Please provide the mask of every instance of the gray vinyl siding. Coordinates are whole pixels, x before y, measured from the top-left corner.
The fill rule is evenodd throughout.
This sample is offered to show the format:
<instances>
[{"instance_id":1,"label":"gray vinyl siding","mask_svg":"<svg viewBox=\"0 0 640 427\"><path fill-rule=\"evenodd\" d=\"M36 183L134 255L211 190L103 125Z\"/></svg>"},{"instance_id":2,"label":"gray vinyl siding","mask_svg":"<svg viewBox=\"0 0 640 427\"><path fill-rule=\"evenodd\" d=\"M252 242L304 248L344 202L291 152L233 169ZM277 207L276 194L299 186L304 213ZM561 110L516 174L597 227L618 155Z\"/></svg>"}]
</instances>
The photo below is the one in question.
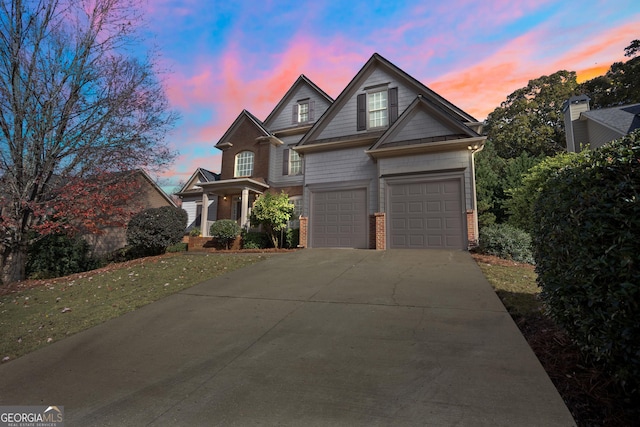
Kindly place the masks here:
<instances>
[{"instance_id":1,"label":"gray vinyl siding","mask_svg":"<svg viewBox=\"0 0 640 427\"><path fill-rule=\"evenodd\" d=\"M589 146L589 134L586 121L574 121L569 128L572 129L574 145L573 150L575 152L581 151L581 146Z\"/></svg>"},{"instance_id":2,"label":"gray vinyl siding","mask_svg":"<svg viewBox=\"0 0 640 427\"><path fill-rule=\"evenodd\" d=\"M382 159L378 159L378 172L380 176L388 175L409 174L425 173L425 175L430 174L436 179L438 173L449 173L446 171L451 171L463 169L465 206L468 211L474 208L472 182L470 160L470 154L466 151L453 151L448 152L424 154L404 157L398 157ZM378 187L379 199L378 212L385 212L384 199L385 201L385 184L384 179L381 179Z\"/></svg>"},{"instance_id":3,"label":"gray vinyl siding","mask_svg":"<svg viewBox=\"0 0 640 427\"><path fill-rule=\"evenodd\" d=\"M184 197L182 203L182 208L186 211L188 216L187 229L190 229L194 227L201 227L200 220L198 217L198 207L202 202L202 195L200 194L196 196ZM209 195L209 200L208 221L215 221L217 218L217 196Z\"/></svg>"},{"instance_id":4,"label":"gray vinyl siding","mask_svg":"<svg viewBox=\"0 0 640 427\"><path fill-rule=\"evenodd\" d=\"M377 192L376 166L370 157L365 154L363 148L356 148L314 153L306 153L305 161L304 215L308 215L309 199L309 188L313 189L322 186L326 188L351 188L365 186L367 190L368 200L368 214L375 214L378 205Z\"/></svg>"},{"instance_id":5,"label":"gray vinyl siding","mask_svg":"<svg viewBox=\"0 0 640 427\"><path fill-rule=\"evenodd\" d=\"M593 149L598 148L607 143L616 139L620 138L622 135L618 132L600 124L591 120L587 120L588 140L589 138L590 148Z\"/></svg>"},{"instance_id":6,"label":"gray vinyl siding","mask_svg":"<svg viewBox=\"0 0 640 427\"><path fill-rule=\"evenodd\" d=\"M402 128L398 133L391 138L391 141L403 141L440 136L449 135L453 134L452 130L445 126L426 112L418 110Z\"/></svg>"},{"instance_id":7,"label":"gray vinyl siding","mask_svg":"<svg viewBox=\"0 0 640 427\"><path fill-rule=\"evenodd\" d=\"M352 94L350 98L335 116L324 130L319 134L318 139L333 138L361 133L365 133L368 131L356 131L357 105L357 95L362 92L365 87L388 83L388 88L398 87L398 114L401 115L403 111L407 108L417 95L405 85L394 78L383 70L375 68L362 85Z\"/></svg>"},{"instance_id":8,"label":"gray vinyl siding","mask_svg":"<svg viewBox=\"0 0 640 427\"><path fill-rule=\"evenodd\" d=\"M271 130L276 131L282 129L291 128L294 124L292 121L292 116L293 106L298 102L296 101L308 98L310 101L314 101L314 119L310 123L317 121L318 119L330 105L328 100L316 92L316 91L306 84L300 86L299 90L291 96L291 98L284 106L280 112L267 123L264 124Z\"/></svg>"},{"instance_id":9,"label":"gray vinyl siding","mask_svg":"<svg viewBox=\"0 0 640 427\"><path fill-rule=\"evenodd\" d=\"M269 182L271 186L280 187L294 186L303 184L304 176L303 174L297 175L283 175L283 156L285 149L292 149L295 144L301 139L303 134L288 136L279 138L285 144L277 147L271 146L269 170ZM303 173L304 171L304 158L303 160Z\"/></svg>"}]
</instances>

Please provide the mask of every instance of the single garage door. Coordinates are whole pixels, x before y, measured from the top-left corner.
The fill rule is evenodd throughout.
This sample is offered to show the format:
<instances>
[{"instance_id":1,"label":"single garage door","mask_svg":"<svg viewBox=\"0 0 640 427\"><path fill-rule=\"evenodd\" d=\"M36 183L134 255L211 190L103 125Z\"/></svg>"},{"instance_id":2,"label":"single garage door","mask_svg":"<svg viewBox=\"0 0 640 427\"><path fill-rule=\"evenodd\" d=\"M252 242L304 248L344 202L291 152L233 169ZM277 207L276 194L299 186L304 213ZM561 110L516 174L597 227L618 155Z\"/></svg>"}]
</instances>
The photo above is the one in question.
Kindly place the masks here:
<instances>
[{"instance_id":1,"label":"single garage door","mask_svg":"<svg viewBox=\"0 0 640 427\"><path fill-rule=\"evenodd\" d=\"M311 219L311 247L332 247L367 248L367 235L368 229L367 222L366 189L357 189L355 190L347 190L320 192L312 192Z\"/></svg>"},{"instance_id":2,"label":"single garage door","mask_svg":"<svg viewBox=\"0 0 640 427\"><path fill-rule=\"evenodd\" d=\"M466 248L466 241L464 228L461 189L461 181L457 179L439 181L393 184L389 185L390 209L389 228L390 248L427 248L460 249Z\"/></svg>"}]
</instances>

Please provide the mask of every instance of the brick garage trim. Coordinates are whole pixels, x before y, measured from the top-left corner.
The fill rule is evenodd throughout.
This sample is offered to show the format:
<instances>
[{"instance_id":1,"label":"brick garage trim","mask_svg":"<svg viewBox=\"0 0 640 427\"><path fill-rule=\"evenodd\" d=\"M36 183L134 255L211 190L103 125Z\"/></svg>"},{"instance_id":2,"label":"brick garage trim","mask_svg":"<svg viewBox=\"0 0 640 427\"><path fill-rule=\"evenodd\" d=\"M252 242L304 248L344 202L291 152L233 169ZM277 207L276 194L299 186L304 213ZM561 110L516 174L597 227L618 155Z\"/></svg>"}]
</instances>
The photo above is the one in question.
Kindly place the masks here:
<instances>
[{"instance_id":1,"label":"brick garage trim","mask_svg":"<svg viewBox=\"0 0 640 427\"><path fill-rule=\"evenodd\" d=\"M299 219L300 223L299 236L299 247L304 248L308 247L308 218L306 217L301 216Z\"/></svg>"},{"instance_id":2,"label":"brick garage trim","mask_svg":"<svg viewBox=\"0 0 640 427\"><path fill-rule=\"evenodd\" d=\"M375 250L386 250L386 215L384 212L374 213L375 227Z\"/></svg>"}]
</instances>

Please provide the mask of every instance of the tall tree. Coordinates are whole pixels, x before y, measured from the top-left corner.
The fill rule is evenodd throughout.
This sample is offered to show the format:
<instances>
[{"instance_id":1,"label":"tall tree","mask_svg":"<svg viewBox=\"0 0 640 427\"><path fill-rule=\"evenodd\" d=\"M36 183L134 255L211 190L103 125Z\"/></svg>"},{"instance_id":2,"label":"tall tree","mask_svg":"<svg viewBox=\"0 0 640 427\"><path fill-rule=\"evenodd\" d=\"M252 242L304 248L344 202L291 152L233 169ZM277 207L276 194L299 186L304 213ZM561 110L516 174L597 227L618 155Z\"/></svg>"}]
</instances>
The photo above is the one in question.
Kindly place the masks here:
<instances>
[{"instance_id":1,"label":"tall tree","mask_svg":"<svg viewBox=\"0 0 640 427\"><path fill-rule=\"evenodd\" d=\"M485 128L489 139L493 141L497 154L504 158L518 157L523 151L534 157L549 156L566 150L562 108L563 103L574 94L577 86L576 72L561 70L553 74L530 80L527 86L517 90L508 96L506 100L487 117Z\"/></svg>"},{"instance_id":2,"label":"tall tree","mask_svg":"<svg viewBox=\"0 0 640 427\"><path fill-rule=\"evenodd\" d=\"M134 0L2 0L0 6L0 267L2 283L22 279L30 232L40 227L54 216L64 216L65 208L59 196L61 186L107 173L142 168L153 169L165 166L174 158L163 138L176 121L176 114L170 110L155 64L154 54L137 55L133 53L141 40L138 32L141 16ZM81 190L83 186L67 185L67 191Z\"/></svg>"},{"instance_id":3,"label":"tall tree","mask_svg":"<svg viewBox=\"0 0 640 427\"><path fill-rule=\"evenodd\" d=\"M625 49L625 56L631 58L625 62L614 62L606 74L584 82L578 87L577 92L586 94L591 98L592 108L597 109L640 102L640 56L636 56L640 53L640 40L634 40Z\"/></svg>"}]
</instances>

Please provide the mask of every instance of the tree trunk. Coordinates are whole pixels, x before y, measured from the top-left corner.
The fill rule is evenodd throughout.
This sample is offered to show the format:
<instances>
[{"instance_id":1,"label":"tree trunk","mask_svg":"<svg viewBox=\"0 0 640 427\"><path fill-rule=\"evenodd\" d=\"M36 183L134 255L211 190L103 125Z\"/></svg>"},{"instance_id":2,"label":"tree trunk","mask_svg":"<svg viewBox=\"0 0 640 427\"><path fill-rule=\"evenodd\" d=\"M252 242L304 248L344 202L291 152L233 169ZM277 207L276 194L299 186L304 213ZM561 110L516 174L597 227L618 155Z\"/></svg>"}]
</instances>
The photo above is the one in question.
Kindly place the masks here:
<instances>
[{"instance_id":1,"label":"tree trunk","mask_svg":"<svg viewBox=\"0 0 640 427\"><path fill-rule=\"evenodd\" d=\"M25 271L27 256L27 245L21 241L19 244L12 246L2 248L0 255L0 270L1 268L0 284L4 285L25 279Z\"/></svg>"}]
</instances>

